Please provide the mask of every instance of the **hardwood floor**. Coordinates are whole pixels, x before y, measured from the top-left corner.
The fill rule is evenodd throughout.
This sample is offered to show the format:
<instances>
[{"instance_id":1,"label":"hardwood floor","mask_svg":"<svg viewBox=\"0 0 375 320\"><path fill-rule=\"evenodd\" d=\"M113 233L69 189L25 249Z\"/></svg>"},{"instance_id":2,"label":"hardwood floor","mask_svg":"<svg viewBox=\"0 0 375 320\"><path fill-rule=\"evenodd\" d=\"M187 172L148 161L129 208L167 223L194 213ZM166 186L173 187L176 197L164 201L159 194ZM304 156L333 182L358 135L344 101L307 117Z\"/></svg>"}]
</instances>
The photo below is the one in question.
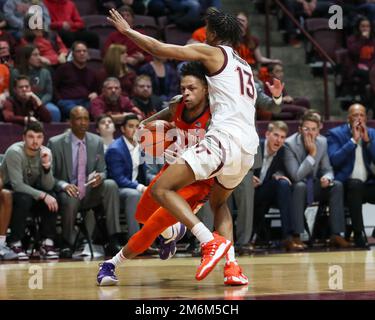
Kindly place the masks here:
<instances>
[{"instance_id":1,"label":"hardwood floor","mask_svg":"<svg viewBox=\"0 0 375 320\"><path fill-rule=\"evenodd\" d=\"M177 257L167 261L162 261L155 258L147 259L135 259L120 266L116 271L120 281L117 287L97 287L95 282L99 261L46 262L0 263L0 299L69 299L77 300L114 299L236 299L308 299L330 298L336 299L337 295L350 293L350 298L360 294L366 299L375 299L375 251L352 251L282 254L276 254L265 256L247 256L239 258L239 262L250 281L249 286L227 287L223 285L223 260L205 280L198 282L194 277L199 258Z\"/></svg>"}]
</instances>

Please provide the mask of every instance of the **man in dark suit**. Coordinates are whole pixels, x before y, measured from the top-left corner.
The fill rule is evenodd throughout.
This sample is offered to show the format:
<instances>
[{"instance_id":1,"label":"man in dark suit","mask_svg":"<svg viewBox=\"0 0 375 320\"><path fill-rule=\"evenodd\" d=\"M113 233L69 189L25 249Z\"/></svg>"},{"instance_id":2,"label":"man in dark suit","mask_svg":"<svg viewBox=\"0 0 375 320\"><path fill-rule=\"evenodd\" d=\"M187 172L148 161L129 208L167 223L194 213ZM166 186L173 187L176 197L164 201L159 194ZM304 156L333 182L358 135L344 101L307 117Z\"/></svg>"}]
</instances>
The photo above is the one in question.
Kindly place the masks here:
<instances>
[{"instance_id":1,"label":"man in dark suit","mask_svg":"<svg viewBox=\"0 0 375 320\"><path fill-rule=\"evenodd\" d=\"M130 114L125 116L121 126L122 136L117 139L111 144L106 153L105 158L108 170L108 176L116 182L120 190L120 195L121 207L125 209L128 228L128 236L130 237L139 230L139 225L135 218L136 208L141 196L146 189L146 185L152 176L147 176L146 164L142 160L140 146L135 138L135 134L140 122L136 114Z\"/></svg>"},{"instance_id":2,"label":"man in dark suit","mask_svg":"<svg viewBox=\"0 0 375 320\"><path fill-rule=\"evenodd\" d=\"M106 166L104 158L104 151L102 139L95 134L87 132L89 128L89 115L87 110L81 106L74 107L70 114L70 122L71 130L50 139L48 145L52 152L54 165L53 168L55 180L55 189L58 193L58 198L60 205L62 217L63 238L65 242L65 246L61 252L63 257L71 257L72 253L70 247L73 241L72 236L78 210L85 210L99 207L100 205L104 208L106 219L106 227L110 240L108 251L112 252L117 251L121 248L116 240L116 234L120 233L119 214L119 192L116 183L112 180L106 179Z\"/></svg>"},{"instance_id":3,"label":"man in dark suit","mask_svg":"<svg viewBox=\"0 0 375 320\"><path fill-rule=\"evenodd\" d=\"M304 226L303 219L306 206L311 204L315 201L324 201L329 202L330 216L331 245L342 248L348 247L349 243L340 235L345 230L344 215L343 188L341 181L334 180L334 176L328 155L326 138L319 134L320 128L320 119L315 115L310 113L306 113L301 120L299 131L288 138L285 143L285 154L284 161L288 176L291 180L293 184L293 198L292 203L295 216L296 226L295 232L297 236L304 231ZM298 237L294 240L299 242Z\"/></svg>"},{"instance_id":4,"label":"man in dark suit","mask_svg":"<svg viewBox=\"0 0 375 320\"><path fill-rule=\"evenodd\" d=\"M254 206L255 210L255 223L256 221L255 233L259 234L264 216L272 205L276 207L280 210L282 224L283 246L287 251L304 250L303 246L293 241L292 208L291 204L292 198L292 189L290 180L285 175L285 169L283 160L284 154L284 144L288 131L288 125L282 121L276 121L269 124L265 135L266 139L260 141L260 153L262 160L262 166L254 171L253 184L255 188Z\"/></svg>"},{"instance_id":5,"label":"man in dark suit","mask_svg":"<svg viewBox=\"0 0 375 320\"><path fill-rule=\"evenodd\" d=\"M366 114L366 109L363 105L357 104L353 104L348 110L348 123L332 129L328 132L328 152L335 174L336 178L344 184L346 196L346 202L350 212L354 234L354 241L356 246L361 247L366 247L367 245L363 235L364 230L362 213L362 204L368 202L375 203L375 177L374 173L375 155L375 130L366 126L367 119Z\"/></svg>"}]
</instances>

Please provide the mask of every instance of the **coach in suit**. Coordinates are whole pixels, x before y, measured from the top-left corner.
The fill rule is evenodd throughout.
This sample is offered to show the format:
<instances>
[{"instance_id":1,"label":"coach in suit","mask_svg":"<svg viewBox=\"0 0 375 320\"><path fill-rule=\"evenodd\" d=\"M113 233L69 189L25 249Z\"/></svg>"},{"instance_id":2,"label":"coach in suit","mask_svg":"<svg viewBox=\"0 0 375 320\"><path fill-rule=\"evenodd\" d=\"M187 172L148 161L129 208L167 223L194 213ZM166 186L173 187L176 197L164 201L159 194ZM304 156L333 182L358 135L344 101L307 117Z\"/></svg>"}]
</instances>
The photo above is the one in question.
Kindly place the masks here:
<instances>
[{"instance_id":1,"label":"coach in suit","mask_svg":"<svg viewBox=\"0 0 375 320\"><path fill-rule=\"evenodd\" d=\"M367 119L365 106L358 104L353 104L348 110L348 123L332 129L328 132L328 153L337 179L343 183L346 194L346 202L350 212L354 234L354 241L356 246L363 247L367 245L362 233L364 229L362 213L362 204L368 202L375 203L375 175L372 167L375 163L375 130L366 126Z\"/></svg>"},{"instance_id":2,"label":"coach in suit","mask_svg":"<svg viewBox=\"0 0 375 320\"><path fill-rule=\"evenodd\" d=\"M277 207L280 211L282 226L282 235L283 239L282 244L285 249L289 251L300 250L304 249L303 245L293 241L292 186L290 179L286 177L284 162L284 144L288 131L288 125L282 121L276 121L270 123L266 132L266 139L260 141L260 155L262 159L262 166L254 171L253 184L255 188L254 206L255 208L255 233L259 233L265 215L271 206Z\"/></svg>"},{"instance_id":3,"label":"coach in suit","mask_svg":"<svg viewBox=\"0 0 375 320\"><path fill-rule=\"evenodd\" d=\"M292 200L295 216L296 228L295 230L296 234L301 234L304 230L304 225L303 220L305 208L316 200L323 201L328 201L330 212L331 245L339 247L348 247L350 244L339 235L344 232L345 225L344 219L343 186L341 182L334 179L333 171L329 161L326 138L319 134L320 122L317 116L308 112L302 117L298 132L289 137L286 141L285 146L285 155L284 160L287 173L293 184L293 200Z\"/></svg>"},{"instance_id":4,"label":"coach in suit","mask_svg":"<svg viewBox=\"0 0 375 320\"><path fill-rule=\"evenodd\" d=\"M128 228L128 236L130 237L139 230L139 225L135 218L137 205L143 193L146 189L146 186L152 177L147 175L146 164L142 160L142 156L140 146L135 138L135 134L140 122L136 114L129 114L124 117L121 127L122 136L117 139L111 144L106 153L105 158L108 170L108 176L116 182L120 190L120 195L121 207L125 209Z\"/></svg>"},{"instance_id":5,"label":"coach in suit","mask_svg":"<svg viewBox=\"0 0 375 320\"><path fill-rule=\"evenodd\" d=\"M71 257L71 252L69 247L72 243L73 230L78 210L95 208L101 205L105 210L107 232L110 237L110 251L118 251L119 246L115 241L115 234L120 233L119 214L119 195L116 183L112 180L106 179L106 167L104 159L104 151L102 139L97 135L87 132L89 125L89 113L84 107L78 106L73 108L70 114L70 122L71 130L50 139L48 145L52 152L53 156L55 184L55 188L58 194L62 217L62 228L63 238L67 245L63 250L63 257Z\"/></svg>"}]
</instances>

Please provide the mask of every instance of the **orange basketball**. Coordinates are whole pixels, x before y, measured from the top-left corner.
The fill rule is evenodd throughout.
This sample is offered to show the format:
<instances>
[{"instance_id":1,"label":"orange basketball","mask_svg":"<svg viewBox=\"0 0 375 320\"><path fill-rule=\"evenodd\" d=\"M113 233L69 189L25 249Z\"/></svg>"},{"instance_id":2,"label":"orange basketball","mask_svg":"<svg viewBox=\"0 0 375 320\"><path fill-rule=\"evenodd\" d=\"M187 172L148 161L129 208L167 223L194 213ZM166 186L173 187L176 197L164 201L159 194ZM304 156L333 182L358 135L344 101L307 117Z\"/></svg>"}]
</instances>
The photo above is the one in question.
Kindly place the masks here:
<instances>
[{"instance_id":1,"label":"orange basketball","mask_svg":"<svg viewBox=\"0 0 375 320\"><path fill-rule=\"evenodd\" d=\"M168 131L174 128L172 124L166 121L162 120L156 120L146 124L140 131L139 129L138 135L141 146L145 152L147 154L153 157L158 157L162 155L165 149L169 147L173 142L172 135L167 135Z\"/></svg>"}]
</instances>

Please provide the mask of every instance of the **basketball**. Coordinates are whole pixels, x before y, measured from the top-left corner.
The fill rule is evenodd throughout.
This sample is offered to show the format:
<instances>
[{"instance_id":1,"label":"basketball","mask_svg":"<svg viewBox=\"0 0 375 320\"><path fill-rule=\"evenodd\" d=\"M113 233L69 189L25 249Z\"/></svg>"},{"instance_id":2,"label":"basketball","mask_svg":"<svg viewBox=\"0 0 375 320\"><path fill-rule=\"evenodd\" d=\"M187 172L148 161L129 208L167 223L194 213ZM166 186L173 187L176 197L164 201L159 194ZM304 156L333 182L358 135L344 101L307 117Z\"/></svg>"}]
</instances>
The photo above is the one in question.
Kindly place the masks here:
<instances>
[{"instance_id":1,"label":"basketball","mask_svg":"<svg viewBox=\"0 0 375 320\"><path fill-rule=\"evenodd\" d=\"M165 149L169 147L174 141L173 138L173 134L168 134L168 131L174 128L172 124L166 121L162 120L156 120L146 124L138 133L139 141L140 144L145 153L153 157L158 157L162 155Z\"/></svg>"}]
</instances>

